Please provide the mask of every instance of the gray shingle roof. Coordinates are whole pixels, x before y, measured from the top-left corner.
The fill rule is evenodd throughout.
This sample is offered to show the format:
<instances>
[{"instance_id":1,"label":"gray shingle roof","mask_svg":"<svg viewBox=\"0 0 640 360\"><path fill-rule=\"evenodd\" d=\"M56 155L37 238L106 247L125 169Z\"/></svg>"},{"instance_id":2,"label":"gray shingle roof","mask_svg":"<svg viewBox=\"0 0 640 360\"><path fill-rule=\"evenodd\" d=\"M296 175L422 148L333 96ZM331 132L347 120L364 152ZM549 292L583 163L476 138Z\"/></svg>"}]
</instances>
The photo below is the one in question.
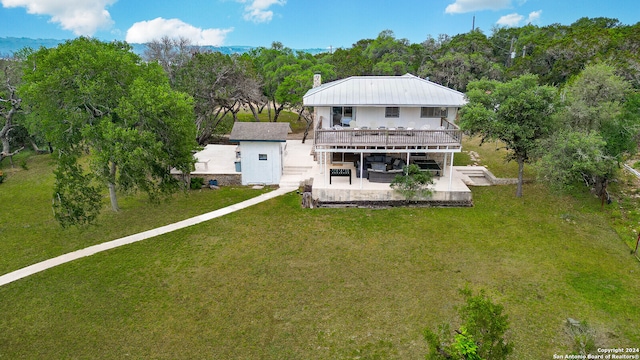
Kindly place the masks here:
<instances>
[{"instance_id":1,"label":"gray shingle roof","mask_svg":"<svg viewBox=\"0 0 640 360\"><path fill-rule=\"evenodd\" d=\"M412 75L407 74L403 76L368 76L352 77L327 83L315 88L310 89L304 96L303 100L305 106L380 106L433 107L437 106L460 107L466 104L465 95L460 92Z\"/></svg>"},{"instance_id":2,"label":"gray shingle roof","mask_svg":"<svg viewBox=\"0 0 640 360\"><path fill-rule=\"evenodd\" d=\"M291 130L289 123L257 122L236 122L233 127L230 137L230 141L234 142L241 141L273 141L282 142L286 141L287 135Z\"/></svg>"}]
</instances>

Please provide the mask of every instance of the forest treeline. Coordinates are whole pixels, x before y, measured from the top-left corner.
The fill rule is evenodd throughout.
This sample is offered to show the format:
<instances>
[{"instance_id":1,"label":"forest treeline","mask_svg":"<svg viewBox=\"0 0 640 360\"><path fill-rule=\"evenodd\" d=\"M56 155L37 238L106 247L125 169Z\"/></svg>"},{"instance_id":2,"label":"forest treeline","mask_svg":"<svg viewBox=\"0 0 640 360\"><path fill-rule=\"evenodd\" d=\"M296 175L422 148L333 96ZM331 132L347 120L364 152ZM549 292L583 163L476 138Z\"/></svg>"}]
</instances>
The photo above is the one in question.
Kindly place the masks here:
<instances>
[{"instance_id":1,"label":"forest treeline","mask_svg":"<svg viewBox=\"0 0 640 360\"><path fill-rule=\"evenodd\" d=\"M418 44L397 38L391 30L382 31L375 39L362 39L349 48L339 48L334 51L315 55L294 51L275 41L270 48L262 47L241 55L226 55L200 52L183 40L165 38L149 44L144 56L146 61L158 61L165 69L175 87L194 95L199 108L208 109L213 113L198 112L199 143L206 142L222 118L229 114L234 115L243 108L251 110L255 117L266 108L270 121L277 121L282 110L287 108L299 112L303 117L302 96L312 85L312 75L319 72L325 81L365 75L401 75L410 73L465 93L468 82L483 79L505 81L527 73L537 74L541 85L563 86L568 80L580 73L587 64L602 62L614 67L616 74L628 81L635 88L640 87L640 23L631 26L621 24L617 19L603 18L583 18L568 26L558 24L542 27L532 25L516 28L494 28L489 36L478 30L453 36L445 35L430 37ZM215 86L215 91L204 94L211 86ZM211 79L209 84L201 80L207 77Z\"/></svg>"},{"instance_id":2,"label":"forest treeline","mask_svg":"<svg viewBox=\"0 0 640 360\"><path fill-rule=\"evenodd\" d=\"M612 18L582 18L570 25L555 24L542 27L531 25L516 28L496 27L488 35L479 30L453 36L442 34L419 43L411 43L406 39L396 38L392 30L384 30L374 39L362 39L348 48L339 48L334 51L313 55L303 52L297 52L276 41L269 47L256 48L243 54L224 54L201 50L184 39L163 38L148 44L143 59L149 62L157 62L163 67L173 88L190 94L195 100L195 121L198 131L197 142L205 145L218 130L221 121L229 116L236 120L237 113L243 109L252 112L256 121L260 112L267 111L270 121L277 121L281 112L286 108L305 116L302 106L302 96L312 85L313 73L321 73L324 82L353 76L374 75L401 75L410 73L462 92L466 92L469 82L482 79L505 81L527 73L538 75L540 85L562 86L590 63L602 62L614 67L616 74L628 81L635 88L640 88L640 23L627 26ZM28 132L14 129L14 140L23 139ZM2 99L11 98L6 83L2 90ZM3 78L8 79L11 72L4 69ZM15 61L4 59L3 68ZM19 81L14 74L14 80L5 80L14 83ZM26 51L21 51L16 57L24 56ZM3 102L4 109L10 102Z\"/></svg>"}]
</instances>

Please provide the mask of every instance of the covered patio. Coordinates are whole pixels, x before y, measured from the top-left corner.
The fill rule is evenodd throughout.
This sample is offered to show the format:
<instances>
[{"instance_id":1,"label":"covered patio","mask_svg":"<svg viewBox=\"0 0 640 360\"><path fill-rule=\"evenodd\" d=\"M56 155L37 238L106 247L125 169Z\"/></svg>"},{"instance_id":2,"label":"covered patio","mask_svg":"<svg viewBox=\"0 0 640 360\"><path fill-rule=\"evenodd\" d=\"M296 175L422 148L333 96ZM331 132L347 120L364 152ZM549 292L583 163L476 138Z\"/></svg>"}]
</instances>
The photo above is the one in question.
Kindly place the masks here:
<instances>
[{"instance_id":1,"label":"covered patio","mask_svg":"<svg viewBox=\"0 0 640 360\"><path fill-rule=\"evenodd\" d=\"M324 164L317 168L318 173L313 176L312 197L322 203L356 203L379 202L389 202L405 200L401 194L391 188L390 183L384 182L374 182L364 177L356 177L357 170L353 162L335 162ZM432 194L429 198L420 200L436 203L463 206L470 206L472 202L472 196L471 191L463 181L464 176L452 167L448 167L447 171L442 172L440 176L433 176L434 184L430 186ZM331 169L343 169L351 174L351 178L344 176L330 176Z\"/></svg>"},{"instance_id":2,"label":"covered patio","mask_svg":"<svg viewBox=\"0 0 640 360\"><path fill-rule=\"evenodd\" d=\"M434 184L430 186L432 193L430 197L416 200L457 205L472 204L472 195L470 189L466 186L461 175L453 168L453 154L461 151L459 144L453 143L449 145L441 144L434 144L418 146L399 146L395 145L379 146L364 145L360 146L316 146L315 151L319 163L318 172L313 179L313 197L323 203L338 203L389 202L405 200L401 194L391 188L390 183L395 176L402 174L402 167L407 164L417 164L425 171L432 172ZM382 164L382 169L375 169Z\"/></svg>"}]
</instances>

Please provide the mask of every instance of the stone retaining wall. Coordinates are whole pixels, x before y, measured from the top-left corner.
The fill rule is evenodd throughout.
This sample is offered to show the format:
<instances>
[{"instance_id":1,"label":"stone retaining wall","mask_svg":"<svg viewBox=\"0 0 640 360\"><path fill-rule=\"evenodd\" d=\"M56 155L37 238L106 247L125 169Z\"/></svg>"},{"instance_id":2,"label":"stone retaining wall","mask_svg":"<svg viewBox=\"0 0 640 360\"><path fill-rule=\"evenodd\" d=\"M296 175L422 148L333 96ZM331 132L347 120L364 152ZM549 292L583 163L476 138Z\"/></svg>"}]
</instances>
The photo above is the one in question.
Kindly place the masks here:
<instances>
[{"instance_id":1,"label":"stone retaining wall","mask_svg":"<svg viewBox=\"0 0 640 360\"><path fill-rule=\"evenodd\" d=\"M234 186L242 184L241 179L241 174L204 174L202 175L192 174L192 177L200 177L204 178L206 185L211 180L217 180L219 186Z\"/></svg>"},{"instance_id":2,"label":"stone retaining wall","mask_svg":"<svg viewBox=\"0 0 640 360\"><path fill-rule=\"evenodd\" d=\"M192 174L191 177L199 177L204 179L204 184L207 185L210 180L217 180L219 186L237 186L242 184L241 179L241 174ZM175 178L182 181L183 180L182 175L178 174L177 175L173 175Z\"/></svg>"}]
</instances>

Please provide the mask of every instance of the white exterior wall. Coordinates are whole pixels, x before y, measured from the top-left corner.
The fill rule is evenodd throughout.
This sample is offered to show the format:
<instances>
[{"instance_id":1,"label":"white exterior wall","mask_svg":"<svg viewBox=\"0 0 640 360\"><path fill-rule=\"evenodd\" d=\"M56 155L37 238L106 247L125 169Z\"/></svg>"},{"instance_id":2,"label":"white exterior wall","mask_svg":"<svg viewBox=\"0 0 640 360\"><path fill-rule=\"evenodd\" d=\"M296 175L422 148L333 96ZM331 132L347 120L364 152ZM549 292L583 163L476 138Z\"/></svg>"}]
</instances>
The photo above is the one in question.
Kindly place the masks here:
<instances>
[{"instance_id":1,"label":"white exterior wall","mask_svg":"<svg viewBox=\"0 0 640 360\"><path fill-rule=\"evenodd\" d=\"M419 129L424 125L428 125L433 129L437 129L441 122L439 118L420 118L421 107L410 107L400 108L400 118L385 118L385 107L354 107L354 117L351 121L355 121L358 127L367 126L371 128L376 128L380 126L391 127L396 127L401 126L407 128L412 123L414 129ZM332 126L331 121L331 107L317 107L317 121L322 121L322 129L328 129ZM452 123L455 123L458 108L450 107L448 110L448 115L447 120Z\"/></svg>"},{"instance_id":2,"label":"white exterior wall","mask_svg":"<svg viewBox=\"0 0 640 360\"><path fill-rule=\"evenodd\" d=\"M322 125L321 125L323 129L327 129L331 127L331 108L327 107L316 107L316 121L321 122ZM318 124L319 123L316 123L314 129L317 128Z\"/></svg>"},{"instance_id":3,"label":"white exterior wall","mask_svg":"<svg viewBox=\"0 0 640 360\"><path fill-rule=\"evenodd\" d=\"M448 113L447 120L451 123L456 123L457 114L458 108L454 108L456 107L452 108L448 108Z\"/></svg>"},{"instance_id":4,"label":"white exterior wall","mask_svg":"<svg viewBox=\"0 0 640 360\"><path fill-rule=\"evenodd\" d=\"M411 127L418 129L424 125L429 125L432 129L436 129L441 123L440 118L420 118L421 107L410 107L400 108L400 118L385 118L385 107L359 107L354 110L354 117L353 121L356 121L357 127L367 126L373 128L380 126L391 127ZM318 108L318 112L323 118L323 128L328 128L331 126L330 121L330 108ZM454 123L457 115L457 108L448 108L448 116L447 120Z\"/></svg>"},{"instance_id":5,"label":"white exterior wall","mask_svg":"<svg viewBox=\"0 0 640 360\"><path fill-rule=\"evenodd\" d=\"M283 163L283 148L285 143L279 142L242 141L240 141L242 185L261 184L269 185L274 184L279 184L282 175ZM259 160L259 154L267 154L267 160Z\"/></svg>"}]
</instances>

